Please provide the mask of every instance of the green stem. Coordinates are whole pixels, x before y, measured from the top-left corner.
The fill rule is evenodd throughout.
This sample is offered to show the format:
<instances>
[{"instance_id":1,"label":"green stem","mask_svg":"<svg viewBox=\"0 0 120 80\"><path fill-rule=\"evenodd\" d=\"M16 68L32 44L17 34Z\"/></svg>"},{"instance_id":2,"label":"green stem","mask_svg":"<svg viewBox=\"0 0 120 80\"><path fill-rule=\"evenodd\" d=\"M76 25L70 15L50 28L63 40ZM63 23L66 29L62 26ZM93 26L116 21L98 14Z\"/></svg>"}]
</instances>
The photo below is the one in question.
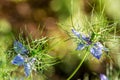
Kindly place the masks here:
<instances>
[{"instance_id":1,"label":"green stem","mask_svg":"<svg viewBox=\"0 0 120 80\"><path fill-rule=\"evenodd\" d=\"M77 72L86 58L88 54L88 52L86 52L85 55L82 60L74 71L67 79L68 80L70 80ZM86 49L86 51L87 51L87 50Z\"/></svg>"}]
</instances>

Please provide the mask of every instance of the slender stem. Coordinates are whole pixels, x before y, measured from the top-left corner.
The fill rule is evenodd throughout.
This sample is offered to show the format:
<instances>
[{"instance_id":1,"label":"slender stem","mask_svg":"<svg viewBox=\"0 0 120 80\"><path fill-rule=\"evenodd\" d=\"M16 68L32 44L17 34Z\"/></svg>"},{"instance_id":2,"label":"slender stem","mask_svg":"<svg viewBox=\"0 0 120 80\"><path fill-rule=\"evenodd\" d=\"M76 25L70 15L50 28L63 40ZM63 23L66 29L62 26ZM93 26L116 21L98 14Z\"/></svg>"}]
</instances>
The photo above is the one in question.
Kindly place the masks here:
<instances>
[{"instance_id":1,"label":"slender stem","mask_svg":"<svg viewBox=\"0 0 120 80\"><path fill-rule=\"evenodd\" d=\"M68 80L70 80L77 72L86 58L88 54L87 49L86 52L82 60L74 71L67 79Z\"/></svg>"},{"instance_id":2,"label":"slender stem","mask_svg":"<svg viewBox=\"0 0 120 80\"><path fill-rule=\"evenodd\" d=\"M74 27L73 16L73 0L71 0L71 15L70 16L73 29Z\"/></svg>"}]
</instances>

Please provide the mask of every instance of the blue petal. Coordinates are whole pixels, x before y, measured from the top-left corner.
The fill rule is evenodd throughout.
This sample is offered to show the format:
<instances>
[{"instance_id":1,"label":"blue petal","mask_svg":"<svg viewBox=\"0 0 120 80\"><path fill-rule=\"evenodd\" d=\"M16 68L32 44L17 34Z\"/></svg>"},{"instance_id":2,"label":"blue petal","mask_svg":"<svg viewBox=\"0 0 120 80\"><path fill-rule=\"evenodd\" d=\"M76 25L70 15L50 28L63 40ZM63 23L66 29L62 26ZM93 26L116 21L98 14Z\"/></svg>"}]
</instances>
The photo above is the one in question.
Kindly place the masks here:
<instances>
[{"instance_id":1,"label":"blue petal","mask_svg":"<svg viewBox=\"0 0 120 80\"><path fill-rule=\"evenodd\" d=\"M19 53L17 56L16 55L12 61L12 65L13 64L20 66L24 64L24 59Z\"/></svg>"},{"instance_id":2,"label":"blue petal","mask_svg":"<svg viewBox=\"0 0 120 80\"><path fill-rule=\"evenodd\" d=\"M94 44L95 46L105 51L109 51L109 49L104 47L100 42L98 42Z\"/></svg>"},{"instance_id":3,"label":"blue petal","mask_svg":"<svg viewBox=\"0 0 120 80\"><path fill-rule=\"evenodd\" d=\"M73 29L72 30L73 34L82 40L84 40L86 43L90 45L92 42L90 41L90 37L86 37L85 35L82 35L78 32Z\"/></svg>"},{"instance_id":4,"label":"blue petal","mask_svg":"<svg viewBox=\"0 0 120 80\"><path fill-rule=\"evenodd\" d=\"M30 75L31 71L31 67L30 63L25 63L24 66L25 75L28 77Z\"/></svg>"},{"instance_id":5,"label":"blue petal","mask_svg":"<svg viewBox=\"0 0 120 80\"><path fill-rule=\"evenodd\" d=\"M72 30L73 34L79 38L81 37L79 36L81 36L79 32L78 32L73 29Z\"/></svg>"},{"instance_id":6,"label":"blue petal","mask_svg":"<svg viewBox=\"0 0 120 80\"><path fill-rule=\"evenodd\" d=\"M93 46L90 50L90 51L94 57L96 57L97 59L101 59L100 58L102 54L102 49L94 47Z\"/></svg>"},{"instance_id":7,"label":"blue petal","mask_svg":"<svg viewBox=\"0 0 120 80\"><path fill-rule=\"evenodd\" d=\"M80 50L84 49L85 45L86 44L79 44L76 49L76 50Z\"/></svg>"},{"instance_id":8,"label":"blue petal","mask_svg":"<svg viewBox=\"0 0 120 80\"><path fill-rule=\"evenodd\" d=\"M35 62L36 58L31 58L28 62L24 64L24 69L26 77L27 76L29 76L33 68L33 63Z\"/></svg>"},{"instance_id":9,"label":"blue petal","mask_svg":"<svg viewBox=\"0 0 120 80\"><path fill-rule=\"evenodd\" d=\"M100 48L101 49L103 49L103 45L99 42L97 42L93 45Z\"/></svg>"},{"instance_id":10,"label":"blue petal","mask_svg":"<svg viewBox=\"0 0 120 80\"><path fill-rule=\"evenodd\" d=\"M90 40L90 38L85 36L86 35L82 35L82 39L86 41Z\"/></svg>"},{"instance_id":11,"label":"blue petal","mask_svg":"<svg viewBox=\"0 0 120 80\"><path fill-rule=\"evenodd\" d=\"M108 80L108 79L104 74L100 74L100 80Z\"/></svg>"},{"instance_id":12,"label":"blue petal","mask_svg":"<svg viewBox=\"0 0 120 80\"><path fill-rule=\"evenodd\" d=\"M29 51L21 44L23 43L18 42L20 41L15 41L14 44L14 49L16 53L21 54L25 54Z\"/></svg>"}]
</instances>

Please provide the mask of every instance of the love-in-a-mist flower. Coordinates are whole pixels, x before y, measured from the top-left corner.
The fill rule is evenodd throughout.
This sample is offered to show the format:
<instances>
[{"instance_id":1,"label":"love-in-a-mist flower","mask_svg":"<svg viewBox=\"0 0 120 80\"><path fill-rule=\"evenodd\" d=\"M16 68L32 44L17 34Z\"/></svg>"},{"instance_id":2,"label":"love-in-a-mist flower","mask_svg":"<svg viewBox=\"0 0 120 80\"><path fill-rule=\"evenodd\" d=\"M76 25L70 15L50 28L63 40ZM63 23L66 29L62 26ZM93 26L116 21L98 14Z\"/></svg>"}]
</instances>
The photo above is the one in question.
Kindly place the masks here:
<instances>
[{"instance_id":1,"label":"love-in-a-mist flower","mask_svg":"<svg viewBox=\"0 0 120 80\"><path fill-rule=\"evenodd\" d=\"M103 74L100 74L100 80L108 80L107 76Z\"/></svg>"},{"instance_id":2,"label":"love-in-a-mist flower","mask_svg":"<svg viewBox=\"0 0 120 80\"><path fill-rule=\"evenodd\" d=\"M33 64L34 63L36 59L34 58L29 59L26 53L29 51L22 45L23 44L18 41L15 41L14 44L14 48L15 52L19 55L16 55L12 61L12 64L20 66L24 66L24 71L26 76L29 76L32 70Z\"/></svg>"},{"instance_id":3,"label":"love-in-a-mist flower","mask_svg":"<svg viewBox=\"0 0 120 80\"><path fill-rule=\"evenodd\" d=\"M107 51L109 50L103 46L100 42L93 43L91 40L91 36L85 36L84 34L80 34L80 33L73 29L72 30L73 33L76 37L77 35L77 37L80 41L76 49L77 50L82 50L86 47L90 46L91 44L92 47L90 49L91 54L98 59L100 59L100 58L102 54L102 50Z\"/></svg>"}]
</instances>

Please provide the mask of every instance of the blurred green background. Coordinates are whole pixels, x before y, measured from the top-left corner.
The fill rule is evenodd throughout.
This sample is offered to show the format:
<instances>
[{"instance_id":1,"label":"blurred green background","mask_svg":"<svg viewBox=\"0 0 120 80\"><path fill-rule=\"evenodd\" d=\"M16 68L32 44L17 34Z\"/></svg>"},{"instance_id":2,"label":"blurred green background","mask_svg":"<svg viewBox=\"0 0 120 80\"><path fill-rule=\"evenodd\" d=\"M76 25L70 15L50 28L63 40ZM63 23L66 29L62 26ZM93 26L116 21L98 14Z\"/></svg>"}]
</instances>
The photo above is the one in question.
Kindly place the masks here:
<instances>
[{"instance_id":1,"label":"blurred green background","mask_svg":"<svg viewBox=\"0 0 120 80\"><path fill-rule=\"evenodd\" d=\"M86 18L90 19L91 15L94 15L94 18L91 19L96 19L97 15L95 14L100 14L100 10L104 9L104 14L108 21L113 21L110 24L116 21L118 22L117 26L116 27L116 34L114 35L114 30L111 34L118 38L116 39L110 39L110 41L106 42L111 51L110 50L110 54L115 62L110 62L112 61L106 58L99 59L101 60L91 59L91 58L85 61L82 66L72 80L99 80L99 78L98 74L101 73L105 73L110 76L111 76L111 80L119 80L120 78L120 69L119 71L120 65L120 42L119 38L120 34L119 30L120 28L120 20L119 22L120 16L120 0L0 0L0 69L1 73L4 73L9 68L7 64L6 59L5 51L11 46L14 39L18 37L18 35L22 32L24 32L24 36L28 36L30 33L34 38L35 39L43 37L41 36L53 37L56 39L54 40L49 42L50 47L51 46L55 45L49 54L58 58L61 59L61 63L58 64L54 66L55 71L54 72L50 77L49 75L50 80L66 80L66 79L73 71L77 66L81 59L80 55L76 53L79 53L79 51L75 51L76 45L72 40L64 41L69 38L67 34L65 33L63 29L67 30L70 32L72 25L71 18L71 14L72 16L73 25L76 26L80 25L80 28L85 27L83 26L86 22L85 21ZM5 77L6 74L0 74L0 77L5 78L2 80L7 80ZM93 9L97 12L96 13L92 13ZM62 29L59 24L59 23L62 24ZM39 27L40 31L38 29Z\"/></svg>"}]
</instances>

